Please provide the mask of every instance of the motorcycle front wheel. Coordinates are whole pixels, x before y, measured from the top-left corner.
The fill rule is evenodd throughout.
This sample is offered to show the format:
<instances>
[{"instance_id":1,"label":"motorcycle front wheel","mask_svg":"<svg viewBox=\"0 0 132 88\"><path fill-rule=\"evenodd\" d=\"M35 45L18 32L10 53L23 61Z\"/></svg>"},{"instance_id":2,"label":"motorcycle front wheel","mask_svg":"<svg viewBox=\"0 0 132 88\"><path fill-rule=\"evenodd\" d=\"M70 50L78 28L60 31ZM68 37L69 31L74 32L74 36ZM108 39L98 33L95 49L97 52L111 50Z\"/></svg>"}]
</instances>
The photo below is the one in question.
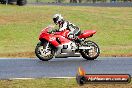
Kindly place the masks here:
<instances>
[{"instance_id":1,"label":"motorcycle front wheel","mask_svg":"<svg viewBox=\"0 0 132 88\"><path fill-rule=\"evenodd\" d=\"M91 49L85 49L80 51L81 54L83 58L84 58L88 60L93 60L97 58L99 56L100 52L99 46L94 42L89 40L90 41L85 41L83 45L84 46L91 47Z\"/></svg>"},{"instance_id":2,"label":"motorcycle front wheel","mask_svg":"<svg viewBox=\"0 0 132 88\"><path fill-rule=\"evenodd\" d=\"M39 42L36 47L35 49L35 53L38 58L43 61L47 61L53 58L55 52L54 51L48 42L42 42L44 43L40 42Z\"/></svg>"}]
</instances>

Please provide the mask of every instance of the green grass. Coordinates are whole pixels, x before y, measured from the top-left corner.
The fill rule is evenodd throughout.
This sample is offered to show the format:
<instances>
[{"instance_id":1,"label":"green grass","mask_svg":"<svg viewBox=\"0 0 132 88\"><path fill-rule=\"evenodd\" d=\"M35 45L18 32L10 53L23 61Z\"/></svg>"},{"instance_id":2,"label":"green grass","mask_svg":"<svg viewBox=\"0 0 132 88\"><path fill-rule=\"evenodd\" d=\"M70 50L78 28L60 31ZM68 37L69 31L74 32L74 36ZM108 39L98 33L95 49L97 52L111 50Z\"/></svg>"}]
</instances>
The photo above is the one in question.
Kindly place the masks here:
<instances>
[{"instance_id":1,"label":"green grass","mask_svg":"<svg viewBox=\"0 0 132 88\"><path fill-rule=\"evenodd\" d=\"M126 84L101 84L103 83L99 84L86 84L82 86L79 86L76 81L75 79L52 79L46 78L48 79L43 78L45 79L38 79L22 80L0 80L0 88L130 88L132 87L132 83Z\"/></svg>"},{"instance_id":2,"label":"green grass","mask_svg":"<svg viewBox=\"0 0 132 88\"><path fill-rule=\"evenodd\" d=\"M56 13L61 13L64 17L67 21L68 20L77 25L83 30L88 29L92 29L97 30L97 33L91 38L89 39L95 41L100 47L102 56L103 55L111 55L109 56L116 55L118 56L123 55L131 55L132 53L132 8L121 8L115 7L117 8L111 7L113 8L107 7L82 7L76 6L78 7L66 6L26 6L22 7L16 6L10 6L0 5L0 55L4 54L6 58L6 54L11 53L23 53L34 52L34 49L38 41L38 37L41 30L45 27L50 24L53 24L52 20L52 16ZM34 56L34 53L33 55L30 56Z\"/></svg>"}]
</instances>

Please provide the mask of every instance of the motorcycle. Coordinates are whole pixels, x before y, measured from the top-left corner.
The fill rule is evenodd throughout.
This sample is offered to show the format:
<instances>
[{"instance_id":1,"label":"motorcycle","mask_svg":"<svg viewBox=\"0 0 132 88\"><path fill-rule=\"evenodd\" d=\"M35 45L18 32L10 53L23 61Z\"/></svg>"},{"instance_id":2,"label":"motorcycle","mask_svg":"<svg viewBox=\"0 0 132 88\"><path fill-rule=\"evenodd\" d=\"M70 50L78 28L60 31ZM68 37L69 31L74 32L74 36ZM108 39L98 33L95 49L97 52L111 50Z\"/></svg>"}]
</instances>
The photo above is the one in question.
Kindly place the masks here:
<instances>
[{"instance_id":1,"label":"motorcycle","mask_svg":"<svg viewBox=\"0 0 132 88\"><path fill-rule=\"evenodd\" d=\"M93 60L97 58L99 56L100 52L99 46L94 42L89 40L86 41L86 39L93 36L96 32L95 30L86 30L80 34L78 35L78 39L76 39L80 41L75 41L75 39L69 39L68 36L69 30L59 31L54 31L53 29L54 27L50 25L50 26L47 27L42 30L39 36L39 38L40 42L37 45L35 49L35 53L38 58L43 61L47 61L55 57L56 58L61 58L74 57L78 57L82 56L84 59L89 60Z\"/></svg>"}]
</instances>

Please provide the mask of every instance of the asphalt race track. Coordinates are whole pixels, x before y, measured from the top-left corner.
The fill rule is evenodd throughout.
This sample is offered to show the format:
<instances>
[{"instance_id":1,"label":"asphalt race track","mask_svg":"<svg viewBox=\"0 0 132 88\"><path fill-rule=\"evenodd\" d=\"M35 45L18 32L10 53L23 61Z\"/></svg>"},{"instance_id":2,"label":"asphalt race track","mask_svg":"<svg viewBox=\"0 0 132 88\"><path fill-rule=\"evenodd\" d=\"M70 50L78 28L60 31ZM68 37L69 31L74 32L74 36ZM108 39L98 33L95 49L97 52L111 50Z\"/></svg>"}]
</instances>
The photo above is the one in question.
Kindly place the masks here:
<instances>
[{"instance_id":1,"label":"asphalt race track","mask_svg":"<svg viewBox=\"0 0 132 88\"><path fill-rule=\"evenodd\" d=\"M91 73L97 74L101 73L106 74L114 73L117 74L121 73L122 74L128 74L132 75L132 57L127 57L129 58L123 57L114 57L116 58L108 57L100 57L97 59L93 61L88 61L80 57L81 58L55 58L47 62L41 61L39 59L35 58L0 58L0 79L18 78L33 78L50 77L75 77L77 72L77 70L79 66L83 67L86 71L87 74L93 74Z\"/></svg>"}]
</instances>

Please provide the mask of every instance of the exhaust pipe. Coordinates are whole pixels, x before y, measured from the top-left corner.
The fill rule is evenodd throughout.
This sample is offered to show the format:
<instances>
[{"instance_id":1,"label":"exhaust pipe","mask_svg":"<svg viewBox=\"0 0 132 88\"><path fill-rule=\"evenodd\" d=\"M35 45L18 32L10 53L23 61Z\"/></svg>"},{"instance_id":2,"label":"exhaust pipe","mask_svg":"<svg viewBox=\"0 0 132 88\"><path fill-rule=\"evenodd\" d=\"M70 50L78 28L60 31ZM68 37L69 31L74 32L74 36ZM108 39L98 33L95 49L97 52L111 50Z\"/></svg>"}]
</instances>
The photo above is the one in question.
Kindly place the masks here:
<instances>
[{"instance_id":1,"label":"exhaust pipe","mask_svg":"<svg viewBox=\"0 0 132 88\"><path fill-rule=\"evenodd\" d=\"M92 47L90 46L88 47L82 46L78 48L81 49L92 49Z\"/></svg>"}]
</instances>

